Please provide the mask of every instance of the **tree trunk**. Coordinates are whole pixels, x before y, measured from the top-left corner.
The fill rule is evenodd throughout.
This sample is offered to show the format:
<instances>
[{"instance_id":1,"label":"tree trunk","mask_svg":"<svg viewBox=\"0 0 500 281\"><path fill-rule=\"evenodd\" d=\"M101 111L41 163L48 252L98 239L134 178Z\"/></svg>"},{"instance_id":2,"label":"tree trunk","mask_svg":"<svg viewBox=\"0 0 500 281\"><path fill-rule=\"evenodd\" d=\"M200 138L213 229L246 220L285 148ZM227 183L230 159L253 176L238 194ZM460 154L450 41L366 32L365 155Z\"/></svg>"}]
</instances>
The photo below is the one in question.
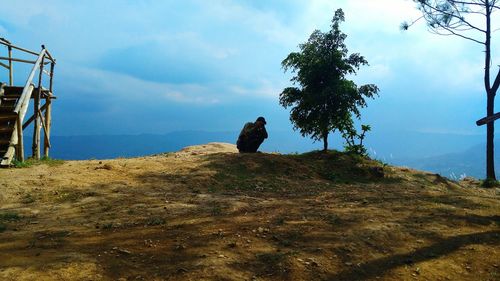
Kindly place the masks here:
<instances>
[{"instance_id":1,"label":"tree trunk","mask_svg":"<svg viewBox=\"0 0 500 281\"><path fill-rule=\"evenodd\" d=\"M323 150L325 153L328 149L328 133L324 134L323 135L323 142L324 146Z\"/></svg>"},{"instance_id":2,"label":"tree trunk","mask_svg":"<svg viewBox=\"0 0 500 281\"><path fill-rule=\"evenodd\" d=\"M495 94L492 89L490 81L491 48L491 12L489 0L485 2L486 14L486 23L485 46L485 69L484 84L487 96L487 116L492 116L494 113L494 104ZM489 122L487 125L487 136L486 159L486 178L489 179L496 180L494 165L494 122Z\"/></svg>"},{"instance_id":3,"label":"tree trunk","mask_svg":"<svg viewBox=\"0 0 500 281\"><path fill-rule=\"evenodd\" d=\"M487 125L487 136L486 159L486 169L487 171L486 178L496 180L495 170L494 165L494 122L489 122ZM487 103L487 116L490 116L494 114L494 95L488 94Z\"/></svg>"}]
</instances>

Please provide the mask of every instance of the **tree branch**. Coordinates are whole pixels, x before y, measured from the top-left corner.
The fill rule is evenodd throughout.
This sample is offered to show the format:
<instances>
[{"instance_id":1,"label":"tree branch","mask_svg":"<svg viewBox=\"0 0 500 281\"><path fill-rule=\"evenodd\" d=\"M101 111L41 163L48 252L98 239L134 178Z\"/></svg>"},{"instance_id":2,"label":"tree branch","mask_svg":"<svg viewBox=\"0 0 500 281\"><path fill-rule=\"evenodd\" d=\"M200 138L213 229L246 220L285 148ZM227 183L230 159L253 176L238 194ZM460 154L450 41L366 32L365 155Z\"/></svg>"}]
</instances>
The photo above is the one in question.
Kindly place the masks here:
<instances>
[{"instance_id":1,"label":"tree branch","mask_svg":"<svg viewBox=\"0 0 500 281\"><path fill-rule=\"evenodd\" d=\"M476 39L460 34L445 26L438 22L437 24L443 29L449 32L451 34L446 34L438 32L437 29L432 30L430 31L434 31L435 34L442 35L453 35L472 41L478 43L482 45L485 45L485 43Z\"/></svg>"},{"instance_id":2,"label":"tree branch","mask_svg":"<svg viewBox=\"0 0 500 281\"><path fill-rule=\"evenodd\" d=\"M424 1L423 1L419 3L422 3L420 4L436 12L449 16L456 19L460 22L472 28L481 32L486 33L486 31L473 25L460 16L459 17L460 13L457 9L458 16L453 13L450 13L444 10L440 9L437 8L429 4ZM442 24L439 23L439 20L436 20L439 26L443 27L444 28ZM432 16L432 13L428 13L429 16L434 19Z\"/></svg>"},{"instance_id":3,"label":"tree branch","mask_svg":"<svg viewBox=\"0 0 500 281\"><path fill-rule=\"evenodd\" d=\"M499 67L499 72L498 72L493 85L491 89L493 94L496 95L496 93L500 85L500 69Z\"/></svg>"}]
</instances>

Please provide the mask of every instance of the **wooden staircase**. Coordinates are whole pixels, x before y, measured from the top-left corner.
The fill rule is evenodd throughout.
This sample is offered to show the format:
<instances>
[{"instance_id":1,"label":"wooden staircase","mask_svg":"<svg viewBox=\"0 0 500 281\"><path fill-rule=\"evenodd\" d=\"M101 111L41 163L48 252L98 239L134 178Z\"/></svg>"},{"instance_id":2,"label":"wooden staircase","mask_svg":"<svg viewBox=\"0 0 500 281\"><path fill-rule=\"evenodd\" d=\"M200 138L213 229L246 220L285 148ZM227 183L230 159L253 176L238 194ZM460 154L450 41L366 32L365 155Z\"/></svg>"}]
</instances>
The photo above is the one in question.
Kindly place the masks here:
<instances>
[{"instance_id":1,"label":"wooden staircase","mask_svg":"<svg viewBox=\"0 0 500 281\"><path fill-rule=\"evenodd\" d=\"M32 123L34 123L33 140L33 150L32 157L36 159L40 159L40 152L42 129L44 137L44 156L48 158L50 145L51 107L52 99L55 99L52 93L53 81L53 74L55 61L43 45L40 53L33 52L13 45L7 40L0 38L0 45L6 46L8 50L8 57L4 57L0 56L0 66L9 69L9 85L0 82L0 166L10 166L13 160L24 161L24 142L23 131ZM33 64L33 68L29 74L24 86L13 86L13 62L17 62ZM22 58L15 58L11 55L13 50L21 51L26 54L38 56L36 60L31 60ZM47 74L50 77L48 89L44 88L42 81L43 74ZM33 100L33 115L25 120L29 105L31 100ZM36 74L38 74L38 85L36 88L33 82ZM50 63L50 70L48 71L43 67ZM41 101L46 101L42 106ZM4 64L2 60L9 62Z\"/></svg>"}]
</instances>

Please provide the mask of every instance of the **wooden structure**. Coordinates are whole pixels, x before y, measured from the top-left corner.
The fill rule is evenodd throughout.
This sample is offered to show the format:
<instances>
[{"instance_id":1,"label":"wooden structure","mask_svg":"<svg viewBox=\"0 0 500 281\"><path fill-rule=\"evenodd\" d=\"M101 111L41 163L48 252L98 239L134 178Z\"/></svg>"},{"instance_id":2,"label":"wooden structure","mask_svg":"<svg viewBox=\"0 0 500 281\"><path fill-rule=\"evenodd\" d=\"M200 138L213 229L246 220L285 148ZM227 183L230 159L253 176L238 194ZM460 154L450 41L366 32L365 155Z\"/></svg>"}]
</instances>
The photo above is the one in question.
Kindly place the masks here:
<instances>
[{"instance_id":1,"label":"wooden structure","mask_svg":"<svg viewBox=\"0 0 500 281\"><path fill-rule=\"evenodd\" d=\"M485 117L476 121L476 125L479 126L481 126L494 121L500 118L500 112L498 113L496 113L490 116Z\"/></svg>"},{"instance_id":2,"label":"wooden structure","mask_svg":"<svg viewBox=\"0 0 500 281\"><path fill-rule=\"evenodd\" d=\"M20 161L25 161L24 136L23 131L32 123L34 124L33 128L32 157L39 160L41 156L41 146L42 128L43 130L43 153L44 157L49 157L51 120L52 104L52 99L56 99L53 93L53 85L54 67L56 62L47 49L42 45L41 52L35 52L16 46L12 44L4 38L0 38L0 47L6 47L7 55L2 57L2 51L0 48L0 69L5 68L8 72L8 83L0 83L0 166L7 166L11 165L13 159ZM14 86L14 63L21 63L33 66L23 86ZM26 119L31 100L33 100L32 108L33 114ZM12 53L20 54L16 59ZM44 82L48 84L47 88L44 88ZM44 74L49 78L44 80ZM26 60L25 56L31 57Z\"/></svg>"}]
</instances>

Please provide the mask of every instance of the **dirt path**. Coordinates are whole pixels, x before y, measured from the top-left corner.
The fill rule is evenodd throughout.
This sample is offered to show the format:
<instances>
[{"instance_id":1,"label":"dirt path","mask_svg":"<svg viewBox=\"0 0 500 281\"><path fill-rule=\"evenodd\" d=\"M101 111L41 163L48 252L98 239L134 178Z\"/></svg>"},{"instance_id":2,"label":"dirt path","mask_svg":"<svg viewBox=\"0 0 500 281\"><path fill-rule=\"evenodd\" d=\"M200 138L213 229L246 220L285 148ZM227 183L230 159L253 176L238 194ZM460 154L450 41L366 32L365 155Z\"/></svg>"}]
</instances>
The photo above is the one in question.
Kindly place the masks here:
<instances>
[{"instance_id":1,"label":"dirt path","mask_svg":"<svg viewBox=\"0 0 500 281\"><path fill-rule=\"evenodd\" d=\"M385 166L376 162L349 158L343 154L277 155L269 154L239 155L233 145L216 143L188 148L180 152L139 158L98 161L70 161L57 165L36 165L26 169L0 169L0 280L500 280L500 189L481 189L474 181L455 183L432 174Z\"/></svg>"}]
</instances>

